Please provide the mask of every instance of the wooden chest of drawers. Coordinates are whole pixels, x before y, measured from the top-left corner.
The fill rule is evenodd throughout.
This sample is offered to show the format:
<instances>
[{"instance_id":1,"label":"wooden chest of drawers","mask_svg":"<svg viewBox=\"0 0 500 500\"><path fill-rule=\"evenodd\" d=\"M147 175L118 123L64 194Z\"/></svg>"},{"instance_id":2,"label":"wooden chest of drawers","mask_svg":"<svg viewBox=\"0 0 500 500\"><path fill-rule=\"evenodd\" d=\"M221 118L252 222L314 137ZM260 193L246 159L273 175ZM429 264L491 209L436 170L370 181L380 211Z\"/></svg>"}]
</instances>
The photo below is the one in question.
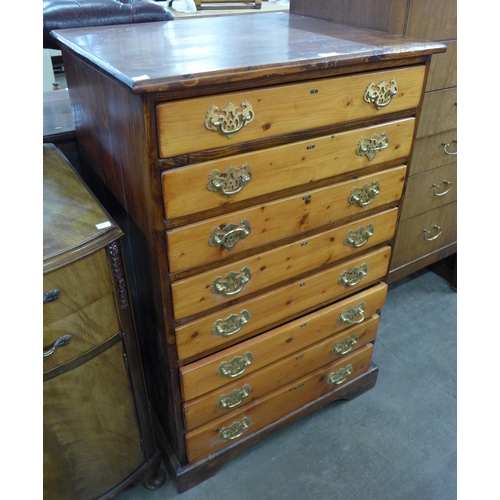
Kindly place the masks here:
<instances>
[{"instance_id":1,"label":"wooden chest of drawers","mask_svg":"<svg viewBox=\"0 0 500 500\"><path fill-rule=\"evenodd\" d=\"M112 28L113 37L107 28L58 31L55 35L62 47L80 149L89 182L124 227L127 264L134 273L132 291L141 346L157 422L157 432L171 476L181 492L213 474L234 455L275 430L332 401L351 398L374 386L378 370L371 360L377 327L387 288L385 283L413 141L431 55L445 50L439 43L416 42L287 14L261 14ZM261 51L251 49L272 38L273 42ZM232 26L242 24L236 36Z\"/></svg>"}]
</instances>

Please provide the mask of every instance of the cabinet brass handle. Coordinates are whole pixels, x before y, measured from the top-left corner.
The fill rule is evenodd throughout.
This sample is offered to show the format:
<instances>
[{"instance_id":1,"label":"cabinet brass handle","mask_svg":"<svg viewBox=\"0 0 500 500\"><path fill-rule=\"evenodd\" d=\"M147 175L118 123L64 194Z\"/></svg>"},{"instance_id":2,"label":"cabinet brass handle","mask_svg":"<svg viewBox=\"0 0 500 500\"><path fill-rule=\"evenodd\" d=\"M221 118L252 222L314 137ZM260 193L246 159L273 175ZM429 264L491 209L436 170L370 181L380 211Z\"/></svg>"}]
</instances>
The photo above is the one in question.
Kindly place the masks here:
<instances>
[{"instance_id":1,"label":"cabinet brass handle","mask_svg":"<svg viewBox=\"0 0 500 500\"><path fill-rule=\"evenodd\" d=\"M364 184L361 188L355 187L352 190L348 199L348 202L353 205L357 204L361 207L367 206L373 202L375 198L380 192L380 183L377 181L373 181L372 184Z\"/></svg>"},{"instance_id":2,"label":"cabinet brass handle","mask_svg":"<svg viewBox=\"0 0 500 500\"><path fill-rule=\"evenodd\" d=\"M353 368L351 364L348 364L345 368L341 368L335 372L330 373L329 378L328 376L327 384L332 385L339 385L345 381L352 372Z\"/></svg>"},{"instance_id":3,"label":"cabinet brass handle","mask_svg":"<svg viewBox=\"0 0 500 500\"><path fill-rule=\"evenodd\" d=\"M394 96L396 96L398 92L398 85L396 79L392 78L389 82L383 80L376 84L372 81L367 85L364 95L364 100L366 103L375 105L377 110L384 108L390 104Z\"/></svg>"},{"instance_id":4,"label":"cabinet brass handle","mask_svg":"<svg viewBox=\"0 0 500 500\"><path fill-rule=\"evenodd\" d=\"M219 192L229 198L239 193L253 178L253 174L249 164L245 163L239 168L231 166L222 172L216 169L210 173L206 186L208 191L215 192Z\"/></svg>"},{"instance_id":5,"label":"cabinet brass handle","mask_svg":"<svg viewBox=\"0 0 500 500\"><path fill-rule=\"evenodd\" d=\"M344 240L344 246L350 246L354 248L359 248L363 246L367 243L369 239L374 233L374 228L373 224L369 224L365 227L361 226L355 230L349 230L346 234Z\"/></svg>"},{"instance_id":6,"label":"cabinet brass handle","mask_svg":"<svg viewBox=\"0 0 500 500\"><path fill-rule=\"evenodd\" d=\"M243 101L240 106L234 104L230 102L220 109L216 106L212 106L208 111L205 120L205 129L217 132L219 130L229 139L230 139L247 124L253 121L255 114L252 105L247 101Z\"/></svg>"},{"instance_id":7,"label":"cabinet brass handle","mask_svg":"<svg viewBox=\"0 0 500 500\"><path fill-rule=\"evenodd\" d=\"M239 293L250 280L252 276L250 270L245 267L238 272L233 270L224 277L220 276L216 277L212 284L211 291L214 294L222 294L226 296L231 296Z\"/></svg>"},{"instance_id":8,"label":"cabinet brass handle","mask_svg":"<svg viewBox=\"0 0 500 500\"><path fill-rule=\"evenodd\" d=\"M347 270L342 273L338 281L340 285L351 287L356 285L360 283L365 275L366 275L368 270L366 262L359 267L355 267L350 270Z\"/></svg>"},{"instance_id":9,"label":"cabinet brass handle","mask_svg":"<svg viewBox=\"0 0 500 500\"><path fill-rule=\"evenodd\" d=\"M349 352L353 349L354 345L358 343L358 337L356 333L354 333L349 337L347 337L342 340L335 343L331 350L332 354L345 354Z\"/></svg>"},{"instance_id":10,"label":"cabinet brass handle","mask_svg":"<svg viewBox=\"0 0 500 500\"><path fill-rule=\"evenodd\" d=\"M428 235L432 232L429 230L424 228L423 231L423 236L426 241L431 241L436 239L440 236L442 232L442 228L440 226L436 225L433 226L433 227L436 231L437 229L437 234L431 237L428 237Z\"/></svg>"},{"instance_id":11,"label":"cabinet brass handle","mask_svg":"<svg viewBox=\"0 0 500 500\"><path fill-rule=\"evenodd\" d=\"M217 371L217 376L224 377L234 378L244 373L248 366L253 362L254 358L253 354L251 352L247 352L242 356L238 356L234 357L231 361L226 361L222 362Z\"/></svg>"},{"instance_id":12,"label":"cabinet brass handle","mask_svg":"<svg viewBox=\"0 0 500 500\"><path fill-rule=\"evenodd\" d=\"M231 223L227 225L217 227L213 229L209 237L208 242L209 246L214 247L218 247L222 246L228 250L232 250L239 241L246 238L251 233L252 229L249 222L245 219L238 224Z\"/></svg>"},{"instance_id":13,"label":"cabinet brass handle","mask_svg":"<svg viewBox=\"0 0 500 500\"><path fill-rule=\"evenodd\" d=\"M337 320L337 323L342 324L349 324L349 325L362 323L364 320L365 303L361 301L361 303L341 312Z\"/></svg>"},{"instance_id":14,"label":"cabinet brass handle","mask_svg":"<svg viewBox=\"0 0 500 500\"><path fill-rule=\"evenodd\" d=\"M214 324L212 328L212 334L220 336L228 337L233 335L240 331L243 326L248 322L250 318L250 314L247 310L243 310L240 314L232 314L225 319L218 319Z\"/></svg>"},{"instance_id":15,"label":"cabinet brass handle","mask_svg":"<svg viewBox=\"0 0 500 500\"><path fill-rule=\"evenodd\" d=\"M52 345L48 350L44 350L43 352L43 356L44 358L49 356L53 354L58 348L66 346L71 342L72 338L72 336L68 334L65 334L54 341Z\"/></svg>"},{"instance_id":16,"label":"cabinet brass handle","mask_svg":"<svg viewBox=\"0 0 500 500\"><path fill-rule=\"evenodd\" d=\"M250 421L247 417L243 417L241 422L233 422L230 426L221 428L219 432L219 437L224 440L233 440L239 437L247 430L250 425Z\"/></svg>"},{"instance_id":17,"label":"cabinet brass handle","mask_svg":"<svg viewBox=\"0 0 500 500\"><path fill-rule=\"evenodd\" d=\"M438 184L433 184L433 194L436 196L443 196L449 192L451 190L452 186L452 182L445 180L443 180L442 184L444 184L448 185L448 188L446 190L439 193L436 191L442 187Z\"/></svg>"},{"instance_id":18,"label":"cabinet brass handle","mask_svg":"<svg viewBox=\"0 0 500 500\"><path fill-rule=\"evenodd\" d=\"M56 301L59 298L60 294L60 290L56 289L52 289L54 290L50 290L43 295L43 304L44 304Z\"/></svg>"},{"instance_id":19,"label":"cabinet brass handle","mask_svg":"<svg viewBox=\"0 0 500 500\"><path fill-rule=\"evenodd\" d=\"M444 143L443 141L442 145L445 153L449 155L457 155L457 151L453 152L448 151L447 149L450 145L450 143ZM452 140L453 145L454 144L457 144L457 140Z\"/></svg>"},{"instance_id":20,"label":"cabinet brass handle","mask_svg":"<svg viewBox=\"0 0 500 500\"><path fill-rule=\"evenodd\" d=\"M227 395L222 395L218 400L216 406L221 409L230 409L239 406L244 400L250 394L252 390L250 386L245 384L241 389L237 389L232 391Z\"/></svg>"},{"instance_id":21,"label":"cabinet brass handle","mask_svg":"<svg viewBox=\"0 0 500 500\"><path fill-rule=\"evenodd\" d=\"M361 138L356 149L356 154L359 156L366 156L370 162L374 159L378 152L382 151L388 147L388 136L386 132L383 132L381 135L375 134L368 138L364 137Z\"/></svg>"}]
</instances>

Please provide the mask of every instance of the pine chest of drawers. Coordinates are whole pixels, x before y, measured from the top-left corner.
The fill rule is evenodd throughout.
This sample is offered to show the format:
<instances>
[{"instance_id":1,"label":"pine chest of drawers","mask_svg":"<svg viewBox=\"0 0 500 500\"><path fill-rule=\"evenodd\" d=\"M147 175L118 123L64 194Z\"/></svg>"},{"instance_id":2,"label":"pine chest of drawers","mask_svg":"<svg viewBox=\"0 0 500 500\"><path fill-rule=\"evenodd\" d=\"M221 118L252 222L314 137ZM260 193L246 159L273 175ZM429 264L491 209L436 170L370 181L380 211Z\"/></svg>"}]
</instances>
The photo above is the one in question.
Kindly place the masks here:
<instances>
[{"instance_id":1,"label":"pine chest of drawers","mask_svg":"<svg viewBox=\"0 0 500 500\"><path fill-rule=\"evenodd\" d=\"M140 343L157 422L157 434L170 473L179 491L184 491L214 473L235 454L279 428L333 400L352 398L375 385L378 369L371 360L380 312L383 308L391 247L431 55L444 50L444 46L349 28L310 18L278 13L54 32L62 48L80 149L87 179L124 229L127 264L133 275L131 288Z\"/></svg>"}]
</instances>

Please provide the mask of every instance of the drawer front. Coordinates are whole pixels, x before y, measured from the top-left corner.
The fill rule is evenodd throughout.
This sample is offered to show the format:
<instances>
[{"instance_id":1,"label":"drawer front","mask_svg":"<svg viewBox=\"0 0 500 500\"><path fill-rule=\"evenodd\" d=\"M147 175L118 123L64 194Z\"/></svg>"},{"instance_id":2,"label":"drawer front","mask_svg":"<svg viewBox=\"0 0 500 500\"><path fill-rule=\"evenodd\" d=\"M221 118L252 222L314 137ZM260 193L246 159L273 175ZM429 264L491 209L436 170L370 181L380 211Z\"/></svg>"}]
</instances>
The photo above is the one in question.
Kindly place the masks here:
<instances>
[{"instance_id":1,"label":"drawer front","mask_svg":"<svg viewBox=\"0 0 500 500\"><path fill-rule=\"evenodd\" d=\"M437 167L455 162L458 156L457 141L457 130L455 129L449 131L437 133L433 135L417 139L414 144L414 150L410 170L410 175L414 175Z\"/></svg>"},{"instance_id":2,"label":"drawer front","mask_svg":"<svg viewBox=\"0 0 500 500\"><path fill-rule=\"evenodd\" d=\"M426 93L423 102L420 120L416 136L417 138L424 137L436 134L440 132L446 132L457 128L457 88Z\"/></svg>"},{"instance_id":3,"label":"drawer front","mask_svg":"<svg viewBox=\"0 0 500 500\"><path fill-rule=\"evenodd\" d=\"M44 327L43 332L43 346L44 352L43 365L44 371L51 369L75 358L97 346L120 331L120 326L113 294L109 294L103 298L76 312ZM70 339L65 338L69 335Z\"/></svg>"},{"instance_id":4,"label":"drawer front","mask_svg":"<svg viewBox=\"0 0 500 500\"><path fill-rule=\"evenodd\" d=\"M310 346L278 361L265 368L192 401L184 403L184 414L187 430L192 430L212 420L224 416L237 407L243 406L322 366L326 365L375 340L380 316L376 315L364 321L362 325L353 325L342 332Z\"/></svg>"},{"instance_id":5,"label":"drawer front","mask_svg":"<svg viewBox=\"0 0 500 500\"><path fill-rule=\"evenodd\" d=\"M442 89L449 88L457 86L457 41L451 41L446 43L447 51L443 53L433 55L431 61L426 88L426 92Z\"/></svg>"},{"instance_id":6,"label":"drawer front","mask_svg":"<svg viewBox=\"0 0 500 500\"><path fill-rule=\"evenodd\" d=\"M157 106L157 119L159 139L159 155L163 158L252 141L327 126L358 119L382 116L387 113L416 108L420 100L425 72L424 65L405 68L311 81L265 88L164 103ZM392 98L388 97L386 106L378 109L368 96L365 102L365 93L369 95L370 85L377 86L382 82L389 82L396 79L398 91Z\"/></svg>"},{"instance_id":7,"label":"drawer front","mask_svg":"<svg viewBox=\"0 0 500 500\"><path fill-rule=\"evenodd\" d=\"M361 214L367 210L400 200L405 177L406 165L303 193L276 201L193 224L167 232L167 239L170 273L195 267L222 259L243 250L246 250L294 235L299 236L301 232L321 226L351 215Z\"/></svg>"},{"instance_id":8,"label":"drawer front","mask_svg":"<svg viewBox=\"0 0 500 500\"><path fill-rule=\"evenodd\" d=\"M429 254L453 243L457 242L457 212L456 201L442 207L420 215L402 222L399 225L394 250L394 256L391 265L391 269L395 269L399 267Z\"/></svg>"},{"instance_id":9,"label":"drawer front","mask_svg":"<svg viewBox=\"0 0 500 500\"><path fill-rule=\"evenodd\" d=\"M224 347L229 341L246 336L255 335L275 326L282 322L307 312L311 308L321 306L350 294L379 280L386 275L391 251L391 247L384 247L356 259L352 259L325 271L299 280L268 293L227 308L176 328L176 337L178 358L182 360L206 351Z\"/></svg>"},{"instance_id":10,"label":"drawer front","mask_svg":"<svg viewBox=\"0 0 500 500\"><path fill-rule=\"evenodd\" d=\"M307 347L328 337L344 331L350 326L364 324L366 319L382 311L388 288L384 282L366 290L312 313L239 344L180 368L182 393L184 401L191 400L222 387L233 381L238 383L244 377L258 371L282 358Z\"/></svg>"},{"instance_id":11,"label":"drawer front","mask_svg":"<svg viewBox=\"0 0 500 500\"><path fill-rule=\"evenodd\" d=\"M448 165L410 177L408 181L405 197L401 213L401 220L405 220L430 210L434 209L451 202L457 200L457 169L456 162Z\"/></svg>"},{"instance_id":12,"label":"drawer front","mask_svg":"<svg viewBox=\"0 0 500 500\"><path fill-rule=\"evenodd\" d=\"M406 35L413 38L437 41L454 39L457 38L457 0L411 0L410 5Z\"/></svg>"},{"instance_id":13,"label":"drawer front","mask_svg":"<svg viewBox=\"0 0 500 500\"><path fill-rule=\"evenodd\" d=\"M112 292L112 283L109 273L106 252L103 248L97 252L53 272L44 275L43 280L44 303L43 308L43 322L44 326L57 321L77 311L98 300ZM56 300L49 300L53 290L58 292Z\"/></svg>"},{"instance_id":14,"label":"drawer front","mask_svg":"<svg viewBox=\"0 0 500 500\"><path fill-rule=\"evenodd\" d=\"M394 160L406 158L410 152L415 122L414 118L407 119L322 137L316 139L215 160L185 167L168 170L162 174L162 180L165 218L170 219L220 207L229 208L234 203L327 178L348 172ZM374 142L368 148L366 144L368 139Z\"/></svg>"},{"instance_id":15,"label":"drawer front","mask_svg":"<svg viewBox=\"0 0 500 500\"><path fill-rule=\"evenodd\" d=\"M258 255L173 283L172 292L175 319L183 318L219 306L295 276L308 272L312 272L326 263L341 259L353 255L360 250L365 250L390 240L394 234L398 209L395 208L357 221Z\"/></svg>"},{"instance_id":16,"label":"drawer front","mask_svg":"<svg viewBox=\"0 0 500 500\"><path fill-rule=\"evenodd\" d=\"M189 462L194 462L259 430L282 417L347 383L369 370L373 348L372 343L365 346L333 363L327 367L323 367L289 384L238 410L234 410L229 416L220 418L198 428L186 434L187 453Z\"/></svg>"}]
</instances>

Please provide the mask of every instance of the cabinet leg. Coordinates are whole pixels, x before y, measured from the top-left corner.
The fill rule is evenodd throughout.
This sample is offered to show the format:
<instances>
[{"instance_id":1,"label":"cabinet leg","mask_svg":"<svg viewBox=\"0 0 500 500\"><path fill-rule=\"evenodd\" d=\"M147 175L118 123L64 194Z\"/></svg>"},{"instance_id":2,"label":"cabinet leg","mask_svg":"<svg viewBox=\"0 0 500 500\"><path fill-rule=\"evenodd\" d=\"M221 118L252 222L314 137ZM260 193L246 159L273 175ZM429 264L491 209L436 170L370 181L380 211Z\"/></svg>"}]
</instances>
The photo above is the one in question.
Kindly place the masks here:
<instances>
[{"instance_id":1,"label":"cabinet leg","mask_svg":"<svg viewBox=\"0 0 500 500\"><path fill-rule=\"evenodd\" d=\"M145 480L143 484L146 489L151 490L155 490L161 487L165 483L166 479L166 474L164 470L159 466L157 470L152 476Z\"/></svg>"}]
</instances>

